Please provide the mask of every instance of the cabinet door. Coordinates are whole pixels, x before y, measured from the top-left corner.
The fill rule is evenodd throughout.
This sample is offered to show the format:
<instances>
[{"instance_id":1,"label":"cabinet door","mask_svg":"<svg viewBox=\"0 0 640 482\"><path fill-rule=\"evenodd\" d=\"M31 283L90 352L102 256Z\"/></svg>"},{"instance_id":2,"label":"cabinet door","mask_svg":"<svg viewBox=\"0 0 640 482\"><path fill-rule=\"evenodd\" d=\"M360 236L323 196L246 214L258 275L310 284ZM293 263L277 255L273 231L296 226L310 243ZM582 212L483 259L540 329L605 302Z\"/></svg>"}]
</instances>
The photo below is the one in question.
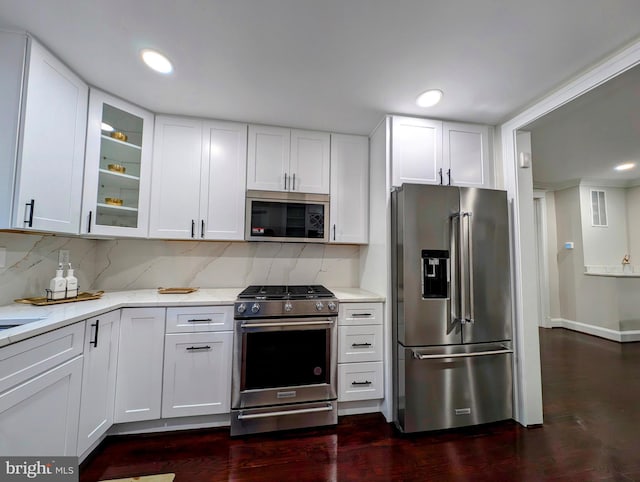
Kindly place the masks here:
<instances>
[{"instance_id":1,"label":"cabinet door","mask_svg":"<svg viewBox=\"0 0 640 482\"><path fill-rule=\"evenodd\" d=\"M201 234L205 239L226 240L244 240L247 140L247 125L224 122L204 122L204 148L200 203L200 224Z\"/></svg>"},{"instance_id":2,"label":"cabinet door","mask_svg":"<svg viewBox=\"0 0 640 482\"><path fill-rule=\"evenodd\" d=\"M78 419L83 361L81 355L0 394L0 455L5 456L75 456L78 432Z\"/></svg>"},{"instance_id":3,"label":"cabinet door","mask_svg":"<svg viewBox=\"0 0 640 482\"><path fill-rule=\"evenodd\" d=\"M120 310L116 310L86 321L84 349L84 361L82 379L82 389L77 453L79 457L106 432L113 422L118 345Z\"/></svg>"},{"instance_id":4,"label":"cabinet door","mask_svg":"<svg viewBox=\"0 0 640 482\"><path fill-rule=\"evenodd\" d=\"M90 95L85 166L85 181L83 201L82 233L96 235L146 237L148 233L152 138L153 128L153 115L148 111L92 88Z\"/></svg>"},{"instance_id":5,"label":"cabinet door","mask_svg":"<svg viewBox=\"0 0 640 482\"><path fill-rule=\"evenodd\" d=\"M160 418L161 399L165 308L126 308L121 313L114 421L118 423L157 419Z\"/></svg>"},{"instance_id":6,"label":"cabinet door","mask_svg":"<svg viewBox=\"0 0 640 482\"><path fill-rule=\"evenodd\" d=\"M288 190L297 192L308 193L329 194L330 182L330 137L329 133L299 130L291 130L291 152Z\"/></svg>"},{"instance_id":7,"label":"cabinet door","mask_svg":"<svg viewBox=\"0 0 640 482\"><path fill-rule=\"evenodd\" d=\"M445 184L474 187L491 187L489 167L489 130L488 126L470 124L450 123L445 122L443 126L443 152L444 164L449 166L445 180Z\"/></svg>"},{"instance_id":8,"label":"cabinet door","mask_svg":"<svg viewBox=\"0 0 640 482\"><path fill-rule=\"evenodd\" d=\"M151 199L151 214L149 236L168 239L189 239L202 236L199 215L201 167L203 158L202 121L177 117L157 116L155 128Z\"/></svg>"},{"instance_id":9,"label":"cabinet door","mask_svg":"<svg viewBox=\"0 0 640 482\"><path fill-rule=\"evenodd\" d=\"M226 413L230 410L231 376L231 350L234 332L204 332L188 334L167 334L165 344L164 375L162 413L162 418Z\"/></svg>"},{"instance_id":10,"label":"cabinet door","mask_svg":"<svg viewBox=\"0 0 640 482\"><path fill-rule=\"evenodd\" d=\"M247 189L274 191L287 191L291 182L289 170L290 152L290 129L267 126L255 126L249 125L248 132L247 175Z\"/></svg>"},{"instance_id":11,"label":"cabinet door","mask_svg":"<svg viewBox=\"0 0 640 482\"><path fill-rule=\"evenodd\" d=\"M369 213L369 172L368 137L331 134L331 185L330 216L331 224L330 241L344 243L360 243L364 244L368 243Z\"/></svg>"},{"instance_id":12,"label":"cabinet door","mask_svg":"<svg viewBox=\"0 0 640 482\"><path fill-rule=\"evenodd\" d=\"M392 186L400 186L404 183L442 184L442 122L428 119L400 117L395 116L392 120L392 145L391 149L392 163Z\"/></svg>"},{"instance_id":13,"label":"cabinet door","mask_svg":"<svg viewBox=\"0 0 640 482\"><path fill-rule=\"evenodd\" d=\"M64 65L35 41L30 41L30 49L21 134L18 168L16 174L16 187L13 220L15 227L21 229L78 234L79 227L83 177L84 149L88 94L88 86Z\"/></svg>"},{"instance_id":14,"label":"cabinet door","mask_svg":"<svg viewBox=\"0 0 640 482\"><path fill-rule=\"evenodd\" d=\"M383 362L356 363L347 363L338 365L338 402L345 402L363 400L379 399L384 397L384 385Z\"/></svg>"}]
</instances>

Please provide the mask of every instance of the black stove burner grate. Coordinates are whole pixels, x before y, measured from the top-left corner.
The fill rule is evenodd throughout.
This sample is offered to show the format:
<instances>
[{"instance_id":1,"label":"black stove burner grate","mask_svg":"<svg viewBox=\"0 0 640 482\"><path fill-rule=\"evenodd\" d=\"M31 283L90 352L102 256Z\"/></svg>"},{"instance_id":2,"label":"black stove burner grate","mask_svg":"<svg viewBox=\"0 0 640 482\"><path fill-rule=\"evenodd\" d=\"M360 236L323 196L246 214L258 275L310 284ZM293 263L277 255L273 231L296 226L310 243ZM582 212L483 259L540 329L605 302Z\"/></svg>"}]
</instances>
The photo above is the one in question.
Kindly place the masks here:
<instances>
[{"instance_id":1,"label":"black stove burner grate","mask_svg":"<svg viewBox=\"0 0 640 482\"><path fill-rule=\"evenodd\" d=\"M239 299L306 299L333 298L334 294L322 285L295 285L291 286L283 285L268 285L264 286L256 285L252 285L243 290L238 296Z\"/></svg>"}]
</instances>

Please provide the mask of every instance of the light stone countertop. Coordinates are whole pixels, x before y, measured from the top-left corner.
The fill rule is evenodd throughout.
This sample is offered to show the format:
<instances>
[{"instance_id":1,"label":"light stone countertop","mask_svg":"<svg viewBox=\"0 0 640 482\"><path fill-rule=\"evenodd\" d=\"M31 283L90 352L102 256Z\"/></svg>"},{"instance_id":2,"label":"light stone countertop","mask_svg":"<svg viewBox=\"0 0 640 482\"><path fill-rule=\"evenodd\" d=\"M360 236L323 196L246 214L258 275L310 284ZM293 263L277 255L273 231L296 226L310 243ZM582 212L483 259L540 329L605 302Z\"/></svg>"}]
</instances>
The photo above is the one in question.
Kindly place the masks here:
<instances>
[{"instance_id":1,"label":"light stone countertop","mask_svg":"<svg viewBox=\"0 0 640 482\"><path fill-rule=\"evenodd\" d=\"M22 319L43 318L16 327L0 331L0 347L13 343L111 311L126 307L160 307L216 305L232 305L243 288L222 288L220 289L201 289L191 294L159 294L156 289L137 290L113 292L105 292L101 299L45 306L36 306L16 303L0 306L0 324L6 319ZM340 302L383 302L384 297L356 288L329 288L336 296Z\"/></svg>"}]
</instances>

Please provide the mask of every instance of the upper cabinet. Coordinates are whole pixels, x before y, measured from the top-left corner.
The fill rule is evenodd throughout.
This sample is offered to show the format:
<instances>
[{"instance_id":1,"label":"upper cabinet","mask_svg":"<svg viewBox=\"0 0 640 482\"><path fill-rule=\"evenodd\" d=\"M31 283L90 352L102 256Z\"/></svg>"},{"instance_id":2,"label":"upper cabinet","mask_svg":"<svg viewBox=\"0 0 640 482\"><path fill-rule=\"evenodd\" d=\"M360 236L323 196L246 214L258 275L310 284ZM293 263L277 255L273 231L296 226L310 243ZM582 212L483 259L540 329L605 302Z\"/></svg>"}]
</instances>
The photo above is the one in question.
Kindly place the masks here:
<instances>
[{"instance_id":1,"label":"upper cabinet","mask_svg":"<svg viewBox=\"0 0 640 482\"><path fill-rule=\"evenodd\" d=\"M82 234L116 236L147 237L148 221L153 123L153 114L129 103L92 88L90 95L87 135L82 225L81 230Z\"/></svg>"},{"instance_id":2,"label":"upper cabinet","mask_svg":"<svg viewBox=\"0 0 640 482\"><path fill-rule=\"evenodd\" d=\"M492 187L489 153L489 126L445 122L437 120L393 116L392 122L392 186L399 186L405 183L439 184L478 187Z\"/></svg>"},{"instance_id":3,"label":"upper cabinet","mask_svg":"<svg viewBox=\"0 0 640 482\"><path fill-rule=\"evenodd\" d=\"M369 198L369 165L368 138L363 136L331 134L331 159L330 242L367 244L368 240Z\"/></svg>"},{"instance_id":4,"label":"upper cabinet","mask_svg":"<svg viewBox=\"0 0 640 482\"><path fill-rule=\"evenodd\" d=\"M152 179L150 237L175 239L244 240L245 193L247 140L247 125L229 122L207 121L171 116L157 116L154 140L154 161Z\"/></svg>"},{"instance_id":5,"label":"upper cabinet","mask_svg":"<svg viewBox=\"0 0 640 482\"><path fill-rule=\"evenodd\" d=\"M286 191L306 193L329 194L330 182L330 137L328 133L267 126L253 126L249 126L248 143L247 182L246 187L251 190Z\"/></svg>"},{"instance_id":6,"label":"upper cabinet","mask_svg":"<svg viewBox=\"0 0 640 482\"><path fill-rule=\"evenodd\" d=\"M41 45L24 35L1 31L0 50L0 84L3 94L0 104L0 175L0 228L77 234L79 230L88 91L87 85Z\"/></svg>"}]
</instances>

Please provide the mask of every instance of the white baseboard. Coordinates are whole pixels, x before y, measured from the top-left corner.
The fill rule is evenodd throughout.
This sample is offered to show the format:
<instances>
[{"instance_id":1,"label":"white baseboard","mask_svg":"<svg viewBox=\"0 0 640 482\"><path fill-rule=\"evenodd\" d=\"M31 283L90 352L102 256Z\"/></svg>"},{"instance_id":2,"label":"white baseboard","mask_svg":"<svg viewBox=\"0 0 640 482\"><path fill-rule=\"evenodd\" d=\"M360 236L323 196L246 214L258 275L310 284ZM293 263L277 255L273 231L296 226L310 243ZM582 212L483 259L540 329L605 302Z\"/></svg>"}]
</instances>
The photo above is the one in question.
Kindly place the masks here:
<instances>
[{"instance_id":1,"label":"white baseboard","mask_svg":"<svg viewBox=\"0 0 640 482\"><path fill-rule=\"evenodd\" d=\"M620 342L631 342L640 341L640 330L620 331L570 320L559 318L554 318L550 320L550 327L553 328L559 327L596 336L613 341Z\"/></svg>"}]
</instances>

